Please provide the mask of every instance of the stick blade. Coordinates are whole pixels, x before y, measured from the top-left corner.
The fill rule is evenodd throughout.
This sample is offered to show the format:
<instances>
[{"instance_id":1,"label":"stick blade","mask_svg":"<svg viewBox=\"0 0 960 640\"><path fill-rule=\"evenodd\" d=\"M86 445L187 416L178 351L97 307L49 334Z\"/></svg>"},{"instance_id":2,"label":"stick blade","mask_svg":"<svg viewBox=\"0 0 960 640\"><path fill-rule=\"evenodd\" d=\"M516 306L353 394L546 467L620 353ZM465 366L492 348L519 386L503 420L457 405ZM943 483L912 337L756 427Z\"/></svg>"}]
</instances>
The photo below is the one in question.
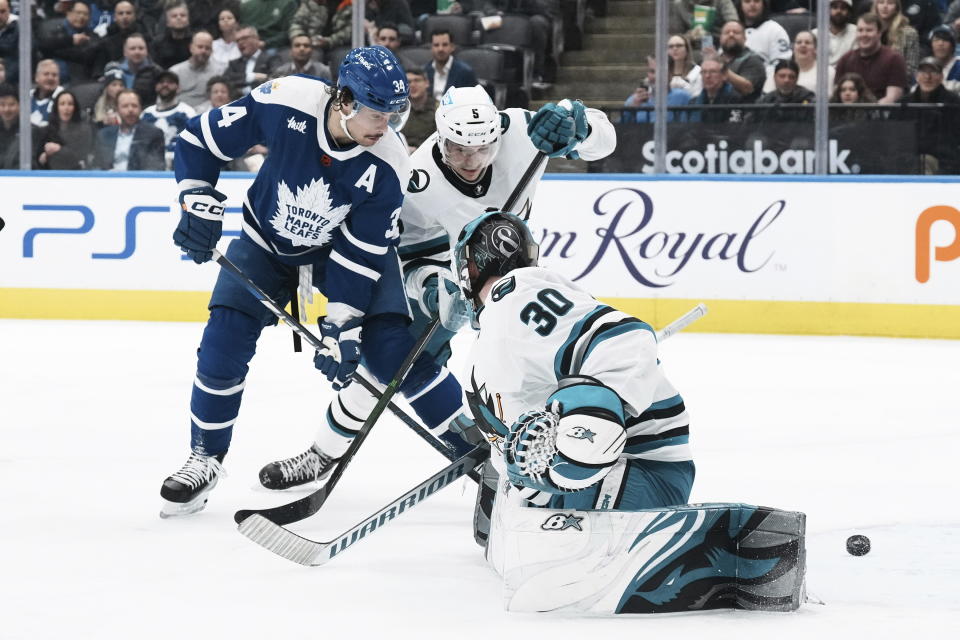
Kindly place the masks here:
<instances>
[{"instance_id":1,"label":"stick blade","mask_svg":"<svg viewBox=\"0 0 960 640\"><path fill-rule=\"evenodd\" d=\"M239 523L238 531L247 538L271 552L290 561L306 566L318 566L327 560L319 557L329 544L315 542L302 537L284 528L259 514L254 513Z\"/></svg>"}]
</instances>

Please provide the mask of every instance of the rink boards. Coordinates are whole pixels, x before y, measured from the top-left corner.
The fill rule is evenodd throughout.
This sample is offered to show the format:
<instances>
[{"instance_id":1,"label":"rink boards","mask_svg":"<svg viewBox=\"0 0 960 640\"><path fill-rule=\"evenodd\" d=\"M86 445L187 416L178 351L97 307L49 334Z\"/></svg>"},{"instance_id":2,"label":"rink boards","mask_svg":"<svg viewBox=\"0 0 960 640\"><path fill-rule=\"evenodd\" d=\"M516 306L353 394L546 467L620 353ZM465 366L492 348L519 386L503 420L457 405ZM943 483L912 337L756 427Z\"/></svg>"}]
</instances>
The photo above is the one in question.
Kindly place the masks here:
<instances>
[{"instance_id":1,"label":"rink boards","mask_svg":"<svg viewBox=\"0 0 960 640\"><path fill-rule=\"evenodd\" d=\"M548 175L538 191L530 226L541 244L542 263L563 273L600 298L659 327L700 301L706 301L712 312L691 330L714 332L836 334L960 338L960 181L946 179L858 177L793 178L777 177L698 177L590 174L584 175ZM4 228L0 233L0 317L165 320L202 320L217 270L213 265L197 265L183 258L170 239L179 217L174 179L165 173L0 172ZM224 241L239 233L242 196L253 176L227 173L217 187L229 196Z\"/></svg>"}]
</instances>

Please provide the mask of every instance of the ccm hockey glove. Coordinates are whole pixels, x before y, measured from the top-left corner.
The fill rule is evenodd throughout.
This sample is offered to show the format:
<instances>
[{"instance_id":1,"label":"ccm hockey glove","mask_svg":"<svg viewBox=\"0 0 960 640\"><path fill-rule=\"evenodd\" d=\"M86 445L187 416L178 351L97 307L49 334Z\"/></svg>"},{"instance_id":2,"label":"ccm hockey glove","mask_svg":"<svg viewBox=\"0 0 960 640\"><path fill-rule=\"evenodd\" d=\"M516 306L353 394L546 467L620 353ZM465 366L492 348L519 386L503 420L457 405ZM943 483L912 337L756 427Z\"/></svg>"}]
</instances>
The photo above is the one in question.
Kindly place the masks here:
<instances>
[{"instance_id":1,"label":"ccm hockey glove","mask_svg":"<svg viewBox=\"0 0 960 640\"><path fill-rule=\"evenodd\" d=\"M581 101L562 100L560 104L547 103L532 117L528 125L527 132L534 146L550 158L564 157L579 158L578 153L573 149L586 138L589 132L585 108Z\"/></svg>"},{"instance_id":2,"label":"ccm hockey glove","mask_svg":"<svg viewBox=\"0 0 960 640\"><path fill-rule=\"evenodd\" d=\"M179 199L181 206L181 219L173 235L174 244L199 264L208 261L212 258L212 251L221 237L224 208L223 203L227 197L209 186L203 186L185 190L180 193Z\"/></svg>"},{"instance_id":3,"label":"ccm hockey glove","mask_svg":"<svg viewBox=\"0 0 960 640\"><path fill-rule=\"evenodd\" d=\"M315 367L321 371L333 385L334 390L339 390L348 385L360 362L360 346L362 318L355 318L340 326L326 321L326 317L321 317L318 321L321 334L322 349L317 351L314 360Z\"/></svg>"}]
</instances>

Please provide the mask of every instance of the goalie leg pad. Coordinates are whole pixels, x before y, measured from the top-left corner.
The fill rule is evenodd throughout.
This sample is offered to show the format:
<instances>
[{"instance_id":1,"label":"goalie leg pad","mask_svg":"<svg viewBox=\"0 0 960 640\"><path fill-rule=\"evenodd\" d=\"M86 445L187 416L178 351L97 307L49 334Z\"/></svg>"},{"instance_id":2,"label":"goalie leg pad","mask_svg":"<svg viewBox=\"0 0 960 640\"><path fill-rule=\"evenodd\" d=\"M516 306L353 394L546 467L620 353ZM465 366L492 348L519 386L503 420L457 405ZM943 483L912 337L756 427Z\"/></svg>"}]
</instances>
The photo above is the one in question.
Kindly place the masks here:
<instances>
[{"instance_id":1,"label":"goalie leg pad","mask_svg":"<svg viewBox=\"0 0 960 640\"><path fill-rule=\"evenodd\" d=\"M661 613L727 608L775 611L795 611L803 601L805 566L805 514L743 504L721 503L635 511L558 511L517 507L495 510L495 527L490 538L490 548L497 548L505 583L506 609L513 611L565 611L602 614Z\"/></svg>"}]
</instances>

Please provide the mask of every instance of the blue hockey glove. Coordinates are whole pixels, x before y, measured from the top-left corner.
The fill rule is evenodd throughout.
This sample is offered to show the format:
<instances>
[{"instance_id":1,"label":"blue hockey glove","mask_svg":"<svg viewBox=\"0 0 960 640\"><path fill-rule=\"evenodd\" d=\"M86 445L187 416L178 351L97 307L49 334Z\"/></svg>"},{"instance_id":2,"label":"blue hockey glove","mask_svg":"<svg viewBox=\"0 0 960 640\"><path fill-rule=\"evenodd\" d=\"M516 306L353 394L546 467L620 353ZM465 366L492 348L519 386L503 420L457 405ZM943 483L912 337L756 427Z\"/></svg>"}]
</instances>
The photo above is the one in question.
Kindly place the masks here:
<instances>
[{"instance_id":1,"label":"blue hockey glove","mask_svg":"<svg viewBox=\"0 0 960 640\"><path fill-rule=\"evenodd\" d=\"M547 102L531 119L526 130L534 146L550 158L562 157L579 158L578 153L573 149L586 138L589 132L585 108L582 102L563 100L559 105Z\"/></svg>"},{"instance_id":2,"label":"blue hockey glove","mask_svg":"<svg viewBox=\"0 0 960 640\"><path fill-rule=\"evenodd\" d=\"M179 224L173 234L174 243L198 264L208 261L212 258L212 251L221 237L224 212L223 202L227 199L225 195L208 186L186 189L180 193L181 215Z\"/></svg>"},{"instance_id":3,"label":"blue hockey glove","mask_svg":"<svg viewBox=\"0 0 960 640\"><path fill-rule=\"evenodd\" d=\"M356 318L347 322L342 326L327 322L325 316L318 319L323 348L317 351L314 358L315 367L321 371L333 385L334 390L339 390L348 385L360 362L360 339L362 318Z\"/></svg>"}]
</instances>

